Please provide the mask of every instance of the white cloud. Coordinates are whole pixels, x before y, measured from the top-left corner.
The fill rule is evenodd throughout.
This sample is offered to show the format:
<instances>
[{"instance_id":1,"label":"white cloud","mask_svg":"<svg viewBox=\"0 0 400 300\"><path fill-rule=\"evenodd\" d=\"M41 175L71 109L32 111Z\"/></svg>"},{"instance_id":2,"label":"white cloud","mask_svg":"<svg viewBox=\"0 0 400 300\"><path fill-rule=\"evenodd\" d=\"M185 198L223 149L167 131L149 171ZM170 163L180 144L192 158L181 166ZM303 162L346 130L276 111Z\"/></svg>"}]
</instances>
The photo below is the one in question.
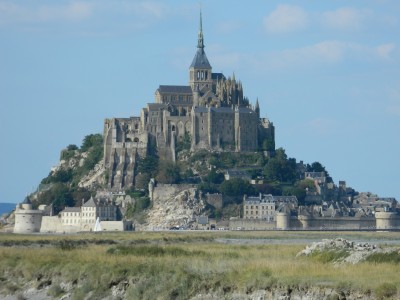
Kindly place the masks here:
<instances>
[{"instance_id":1,"label":"white cloud","mask_svg":"<svg viewBox=\"0 0 400 300\"><path fill-rule=\"evenodd\" d=\"M340 8L334 11L330 11L322 13L321 18L322 16L322 22L327 26L334 29L349 30L357 30L361 29L372 15L373 15L371 11L366 9L357 9L346 7L344 8Z\"/></svg>"},{"instance_id":2,"label":"white cloud","mask_svg":"<svg viewBox=\"0 0 400 300\"><path fill-rule=\"evenodd\" d=\"M266 30L271 33L280 33L296 31L303 29L307 26L308 20L308 15L301 7L290 5L279 5L277 8L263 19L263 23Z\"/></svg>"},{"instance_id":3,"label":"white cloud","mask_svg":"<svg viewBox=\"0 0 400 300\"><path fill-rule=\"evenodd\" d=\"M247 57L251 61L254 68L261 69L266 68L275 70L297 68L312 67L329 64L336 64L341 63L347 60L367 62L376 61L388 60L395 48L395 44L386 44L375 46L368 46L357 43L332 40L328 40L300 48L286 49L276 52L271 52L257 55L253 55L253 58Z\"/></svg>"},{"instance_id":4,"label":"white cloud","mask_svg":"<svg viewBox=\"0 0 400 300\"><path fill-rule=\"evenodd\" d=\"M384 44L377 47L376 46L376 51L379 57L385 59L390 59L391 57L391 55L395 49L396 48L394 43L390 43L388 44Z\"/></svg>"}]
</instances>

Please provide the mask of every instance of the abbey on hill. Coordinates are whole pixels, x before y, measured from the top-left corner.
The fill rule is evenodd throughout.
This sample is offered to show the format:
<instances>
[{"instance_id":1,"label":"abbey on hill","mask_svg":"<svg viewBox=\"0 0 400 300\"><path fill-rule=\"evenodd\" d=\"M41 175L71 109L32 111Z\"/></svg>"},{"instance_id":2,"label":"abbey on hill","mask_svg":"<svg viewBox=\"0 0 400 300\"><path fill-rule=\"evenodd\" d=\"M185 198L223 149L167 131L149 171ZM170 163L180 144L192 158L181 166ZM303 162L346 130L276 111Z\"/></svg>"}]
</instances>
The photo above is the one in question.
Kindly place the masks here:
<instances>
[{"instance_id":1,"label":"abbey on hill","mask_svg":"<svg viewBox=\"0 0 400 300\"><path fill-rule=\"evenodd\" d=\"M176 144L186 136L190 136L191 151L202 149L234 151L256 151L260 149L274 151L274 125L266 118L260 118L260 111L258 99L254 107L244 95L241 82L236 80L234 76L227 78L221 73L214 73L205 53L201 13L198 37L197 51L189 68L189 85L180 86L176 85L160 85L155 94L155 103L148 103L146 107L142 109L140 117L106 119L104 123L104 164L109 173L107 177L109 189L121 189L130 187L134 184L135 176L135 166L138 159L146 156L150 149L156 149L160 158L175 161L176 157Z\"/></svg>"}]
</instances>

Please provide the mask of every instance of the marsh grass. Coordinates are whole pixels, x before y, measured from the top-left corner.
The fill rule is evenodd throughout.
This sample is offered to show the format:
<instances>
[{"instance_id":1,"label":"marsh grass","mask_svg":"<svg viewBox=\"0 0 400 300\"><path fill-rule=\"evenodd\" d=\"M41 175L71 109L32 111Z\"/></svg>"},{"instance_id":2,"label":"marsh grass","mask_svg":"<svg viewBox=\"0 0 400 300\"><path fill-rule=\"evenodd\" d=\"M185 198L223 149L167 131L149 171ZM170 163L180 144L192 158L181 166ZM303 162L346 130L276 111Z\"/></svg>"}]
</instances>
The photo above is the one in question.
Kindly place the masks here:
<instances>
[{"instance_id":1,"label":"marsh grass","mask_svg":"<svg viewBox=\"0 0 400 300\"><path fill-rule=\"evenodd\" d=\"M325 250L323 251L316 251L309 255L308 258L314 260L327 264L328 263L332 263L340 260L345 258L349 256L349 252L344 250Z\"/></svg>"},{"instance_id":2,"label":"marsh grass","mask_svg":"<svg viewBox=\"0 0 400 300\"><path fill-rule=\"evenodd\" d=\"M128 299L186 299L200 293L215 292L223 294L235 292L248 293L258 289L267 289L279 286L318 286L349 290L354 289L366 290L371 289L384 298L384 288L387 284L396 286L400 285L400 265L387 258L354 265L346 265L334 268L330 262L338 258L330 253L321 253L317 258L295 257L306 245L290 244L290 238L309 237L302 233L297 236L291 233L285 243L264 245L228 245L214 242L215 238L247 238L262 239L267 238L283 239L284 233L263 233L259 232L241 233L174 233L158 232L160 233L100 234L88 234L69 236L6 236L0 243L0 272L2 285L16 293L21 288L17 283L15 287L10 283L14 277L27 282L34 281L39 285L51 281L54 294L61 293L57 286L57 282L75 282L72 299L96 299L108 296L113 286L124 286ZM14 246L4 246L4 241L9 243ZM46 247L36 246L38 241ZM326 237L312 232L320 238ZM21 240L23 245L15 246ZM29 247L29 240L33 246Z\"/></svg>"},{"instance_id":3,"label":"marsh grass","mask_svg":"<svg viewBox=\"0 0 400 300\"><path fill-rule=\"evenodd\" d=\"M394 252L384 253L376 253L371 255L367 257L366 261L373 263L388 263L399 264L400 262L400 253L396 251L392 251Z\"/></svg>"}]
</instances>

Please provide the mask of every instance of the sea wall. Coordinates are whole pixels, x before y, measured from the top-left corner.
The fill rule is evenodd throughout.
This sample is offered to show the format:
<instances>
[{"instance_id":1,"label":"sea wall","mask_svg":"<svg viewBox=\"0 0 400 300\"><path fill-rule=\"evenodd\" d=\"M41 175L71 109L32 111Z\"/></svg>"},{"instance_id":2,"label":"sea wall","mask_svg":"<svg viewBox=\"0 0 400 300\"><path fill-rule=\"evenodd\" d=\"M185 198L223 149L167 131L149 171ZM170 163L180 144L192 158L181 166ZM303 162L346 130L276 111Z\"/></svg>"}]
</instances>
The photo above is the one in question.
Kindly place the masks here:
<instances>
[{"instance_id":1,"label":"sea wall","mask_svg":"<svg viewBox=\"0 0 400 300\"><path fill-rule=\"evenodd\" d=\"M272 230L276 228L276 223L274 222L267 222L264 220L259 220L237 219L235 220L230 220L229 223L229 230Z\"/></svg>"}]
</instances>

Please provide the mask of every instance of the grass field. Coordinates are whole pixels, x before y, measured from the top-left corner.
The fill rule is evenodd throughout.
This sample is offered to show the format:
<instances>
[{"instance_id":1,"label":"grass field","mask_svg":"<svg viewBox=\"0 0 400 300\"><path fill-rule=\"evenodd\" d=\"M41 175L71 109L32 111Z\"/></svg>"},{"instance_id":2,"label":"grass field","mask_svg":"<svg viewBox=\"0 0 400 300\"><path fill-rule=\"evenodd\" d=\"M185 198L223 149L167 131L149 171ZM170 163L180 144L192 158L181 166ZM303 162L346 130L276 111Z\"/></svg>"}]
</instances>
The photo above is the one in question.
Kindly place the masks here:
<instances>
[{"instance_id":1,"label":"grass field","mask_svg":"<svg viewBox=\"0 0 400 300\"><path fill-rule=\"evenodd\" d=\"M91 290L93 299L101 298L108 294L113 286L125 285L127 297L133 299L187 299L197 294L212 291L224 293L238 292L249 293L255 290L273 288L277 286L296 286L306 288L312 286L331 287L337 289L348 289L374 292L383 297L388 289L392 288L391 296L397 292L396 286L400 286L400 267L398 263L378 262L366 262L356 265L347 265L334 268L332 264L311 258L304 257L296 258L296 254L306 246L300 240L308 241L339 237L354 240L391 242L400 246L400 233L324 232L159 232L150 233L137 232L133 233L117 233L85 234L65 236L57 235L52 236L36 235L32 236L4 234L0 236L0 284L6 292L17 292L28 282L40 285L52 283L49 291L55 298L65 292L60 283L70 282L74 284L73 299L82 299ZM228 244L215 242L215 238L228 239L238 243ZM247 244L243 241L252 239L253 243Z\"/></svg>"}]
</instances>

